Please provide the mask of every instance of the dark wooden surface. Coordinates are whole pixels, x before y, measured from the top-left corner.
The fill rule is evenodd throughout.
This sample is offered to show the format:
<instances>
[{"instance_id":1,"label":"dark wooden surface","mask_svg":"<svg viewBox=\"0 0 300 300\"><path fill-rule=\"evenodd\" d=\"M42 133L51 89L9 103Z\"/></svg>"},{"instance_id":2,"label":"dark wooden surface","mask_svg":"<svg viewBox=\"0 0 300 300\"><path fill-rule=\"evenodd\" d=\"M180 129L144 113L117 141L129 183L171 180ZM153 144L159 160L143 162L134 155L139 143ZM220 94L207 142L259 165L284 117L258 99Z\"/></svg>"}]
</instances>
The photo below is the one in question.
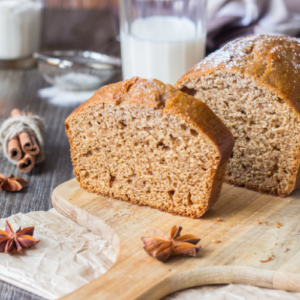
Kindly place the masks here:
<instances>
[{"instance_id":1,"label":"dark wooden surface","mask_svg":"<svg viewBox=\"0 0 300 300\"><path fill-rule=\"evenodd\" d=\"M26 174L19 172L16 167L8 162L4 157L0 156L0 173L7 175L13 174L29 181L28 187L17 193L0 192L0 217L5 218L13 214L41 210L46 211L52 208L51 201L51 194L54 188L63 182L73 177L73 170L70 158L68 141L64 131L64 120L76 106L64 107L50 104L44 99L40 99L37 95L37 90L47 86L37 69L27 70L28 71L14 70L0 70L0 118L7 118L13 108L30 111L44 118L46 128L45 141L45 161L35 166L31 172ZM67 11L54 10L46 12L45 21L44 48L77 49L92 49L119 56L119 44L115 41L115 37L118 33L118 26L114 15L107 11ZM17 299L36 300L41 298L32 294L0 281L0 300ZM117 73L109 82L115 82L121 80L121 74Z\"/></svg>"}]
</instances>

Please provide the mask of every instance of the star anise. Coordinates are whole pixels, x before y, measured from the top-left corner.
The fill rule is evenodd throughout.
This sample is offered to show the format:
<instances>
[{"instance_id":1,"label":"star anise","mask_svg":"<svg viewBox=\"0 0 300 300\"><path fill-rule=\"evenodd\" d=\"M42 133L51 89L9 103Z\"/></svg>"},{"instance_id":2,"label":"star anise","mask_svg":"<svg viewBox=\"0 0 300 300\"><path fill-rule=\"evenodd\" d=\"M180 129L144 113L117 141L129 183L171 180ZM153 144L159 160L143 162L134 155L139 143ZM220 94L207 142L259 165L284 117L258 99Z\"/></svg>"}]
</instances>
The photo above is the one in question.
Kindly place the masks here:
<instances>
[{"instance_id":1,"label":"star anise","mask_svg":"<svg viewBox=\"0 0 300 300\"><path fill-rule=\"evenodd\" d=\"M0 174L0 190L5 191L13 192L21 190L28 182L20 177L15 177L12 175L8 176L7 178L2 174Z\"/></svg>"},{"instance_id":2,"label":"star anise","mask_svg":"<svg viewBox=\"0 0 300 300\"><path fill-rule=\"evenodd\" d=\"M201 247L196 245L201 239L193 235L187 234L180 236L181 231L182 227L173 226L170 235L170 239L164 235L160 233L154 232L154 236L150 236L142 237L142 240L145 246L144 249L149 255L163 262L164 262L172 255L192 256L196 256Z\"/></svg>"},{"instance_id":3,"label":"star anise","mask_svg":"<svg viewBox=\"0 0 300 300\"><path fill-rule=\"evenodd\" d=\"M12 253L15 248L18 252L22 252L22 248L30 248L36 245L40 240L36 239L32 237L34 232L34 227L28 227L21 230L21 226L14 234L14 232L11 225L7 220L6 222L5 231L1 230L0 231L0 252Z\"/></svg>"}]
</instances>

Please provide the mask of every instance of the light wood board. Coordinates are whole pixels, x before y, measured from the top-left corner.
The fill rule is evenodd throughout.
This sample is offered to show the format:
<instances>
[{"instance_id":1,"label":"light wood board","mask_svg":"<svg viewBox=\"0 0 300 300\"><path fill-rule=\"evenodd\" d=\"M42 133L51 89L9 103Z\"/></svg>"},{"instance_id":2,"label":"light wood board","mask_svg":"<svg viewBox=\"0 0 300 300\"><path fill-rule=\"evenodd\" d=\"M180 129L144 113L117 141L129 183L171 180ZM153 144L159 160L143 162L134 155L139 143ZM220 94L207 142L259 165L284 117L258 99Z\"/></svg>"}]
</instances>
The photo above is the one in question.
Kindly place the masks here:
<instances>
[{"instance_id":1,"label":"light wood board","mask_svg":"<svg viewBox=\"0 0 300 300\"><path fill-rule=\"evenodd\" d=\"M74 300L85 299L159 299L168 294L178 290L200 285L228 283L237 283L277 289L281 289L300 292L300 224L299 220L300 210L300 190L296 191L287 198L279 198L261 194L241 188L234 187L224 184L220 198L216 205L200 219L192 219L168 214L146 207L142 207L96 195L88 193L80 188L78 182L74 179L57 186L53 193L52 201L55 208L61 213L86 228L108 240L118 252L118 258L115 264L107 273L71 294L61 298ZM179 225L183 227L182 234L189 233L200 237L201 250L195 258L174 257L164 264L147 255L143 249L141 237L147 235L152 235L155 229L169 236L169 232L173 225ZM274 259L266 263L259 262L267 259L274 254ZM220 243L213 243L212 240L220 240ZM277 226L277 222L282 223L281 227ZM219 217L222 221L216 222Z\"/></svg>"}]
</instances>

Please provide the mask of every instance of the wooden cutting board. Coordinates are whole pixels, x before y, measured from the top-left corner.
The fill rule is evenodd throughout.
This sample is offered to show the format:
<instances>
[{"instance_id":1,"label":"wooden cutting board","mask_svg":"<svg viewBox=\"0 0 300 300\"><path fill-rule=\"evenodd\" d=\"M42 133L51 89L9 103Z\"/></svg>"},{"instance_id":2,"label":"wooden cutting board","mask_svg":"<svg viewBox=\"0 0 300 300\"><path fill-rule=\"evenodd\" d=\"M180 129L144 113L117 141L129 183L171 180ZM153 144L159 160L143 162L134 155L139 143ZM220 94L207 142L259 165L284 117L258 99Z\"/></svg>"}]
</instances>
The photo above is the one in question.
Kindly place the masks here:
<instances>
[{"instance_id":1,"label":"wooden cutting board","mask_svg":"<svg viewBox=\"0 0 300 300\"><path fill-rule=\"evenodd\" d=\"M73 179L57 187L53 193L52 199L54 207L61 213L86 228L108 240L118 252L118 258L115 264L107 273L71 294L61 298L74 300L89 299L159 299L168 294L178 290L200 285L228 283L238 283L300 292L300 190L295 191L292 195L286 198L279 198L261 194L241 188L237 188L224 184L221 196L215 206L200 219L191 219L184 217L175 216L145 207L136 206L125 202L91 194L81 189L77 181ZM155 229L169 236L169 232L173 225L179 225L183 227L182 234L188 233L201 237L200 245L203 247L195 258L174 257L164 264L147 255L143 249L141 237L147 235L152 235ZM273 260L263 263L259 260L266 260L274 254ZM220 240L220 243L213 243L212 240ZM215 218L220 218L219 223Z\"/></svg>"}]
</instances>

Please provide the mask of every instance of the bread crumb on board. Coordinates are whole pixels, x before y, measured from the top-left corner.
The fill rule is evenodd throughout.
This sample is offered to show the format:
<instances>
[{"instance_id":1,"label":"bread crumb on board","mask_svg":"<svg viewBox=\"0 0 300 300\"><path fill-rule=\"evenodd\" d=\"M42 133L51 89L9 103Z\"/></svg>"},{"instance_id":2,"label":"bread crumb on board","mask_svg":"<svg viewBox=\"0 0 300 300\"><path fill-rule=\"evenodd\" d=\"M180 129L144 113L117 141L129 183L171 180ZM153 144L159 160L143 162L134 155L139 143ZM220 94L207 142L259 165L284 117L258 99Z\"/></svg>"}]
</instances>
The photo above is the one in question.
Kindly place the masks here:
<instances>
[{"instance_id":1,"label":"bread crumb on board","mask_svg":"<svg viewBox=\"0 0 300 300\"><path fill-rule=\"evenodd\" d=\"M212 243L216 244L221 242L221 241L217 239L213 239L212 242Z\"/></svg>"},{"instance_id":2,"label":"bread crumb on board","mask_svg":"<svg viewBox=\"0 0 300 300\"><path fill-rule=\"evenodd\" d=\"M275 256L273 253L272 256L271 255L268 259L264 260L260 260L261 263L266 263L273 260L275 257Z\"/></svg>"},{"instance_id":3,"label":"bread crumb on board","mask_svg":"<svg viewBox=\"0 0 300 300\"><path fill-rule=\"evenodd\" d=\"M289 247L288 249L287 247L284 252L286 252L290 251Z\"/></svg>"},{"instance_id":4,"label":"bread crumb on board","mask_svg":"<svg viewBox=\"0 0 300 300\"><path fill-rule=\"evenodd\" d=\"M283 226L281 222L277 222L276 224L276 228L279 228Z\"/></svg>"},{"instance_id":5,"label":"bread crumb on board","mask_svg":"<svg viewBox=\"0 0 300 300\"><path fill-rule=\"evenodd\" d=\"M222 219L218 218L217 219L216 217L215 222L219 222L224 221Z\"/></svg>"}]
</instances>

